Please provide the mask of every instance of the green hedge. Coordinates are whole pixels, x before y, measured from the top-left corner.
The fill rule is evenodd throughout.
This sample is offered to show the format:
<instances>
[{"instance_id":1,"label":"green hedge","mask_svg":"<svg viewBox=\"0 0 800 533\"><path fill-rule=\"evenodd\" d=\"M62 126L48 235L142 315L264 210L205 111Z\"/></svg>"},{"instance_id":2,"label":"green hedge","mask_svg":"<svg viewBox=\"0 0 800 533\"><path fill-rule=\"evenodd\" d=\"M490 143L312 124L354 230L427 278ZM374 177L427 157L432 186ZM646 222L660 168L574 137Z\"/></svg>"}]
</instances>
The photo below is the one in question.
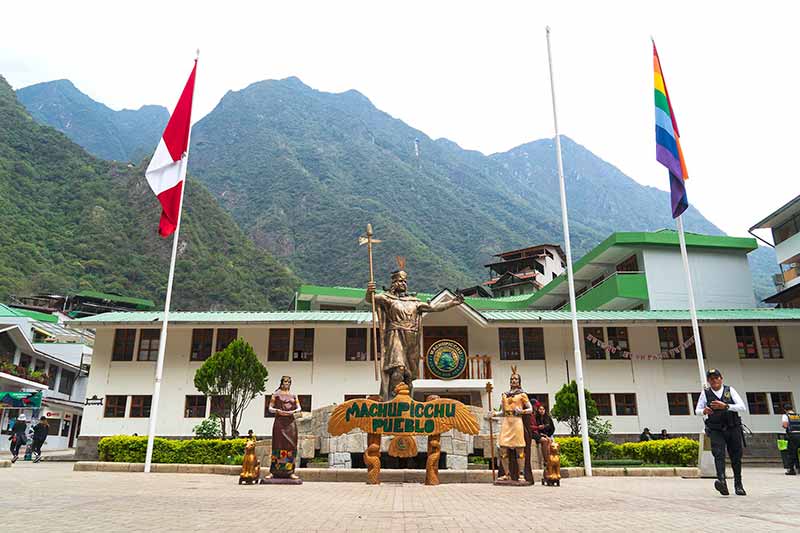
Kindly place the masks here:
<instances>
[{"instance_id":1,"label":"green hedge","mask_svg":"<svg viewBox=\"0 0 800 533\"><path fill-rule=\"evenodd\" d=\"M609 442L597 444L590 438L590 446L592 459L609 460L617 460L626 459L640 461L647 464L665 464L670 465L693 466L697 464L699 449L699 442L686 438L674 438L676 439L658 440L642 442L630 442L619 445ZM556 442L560 443L562 466L583 466L583 455L581 437L556 437Z\"/></svg>"},{"instance_id":2,"label":"green hedge","mask_svg":"<svg viewBox=\"0 0 800 533\"><path fill-rule=\"evenodd\" d=\"M157 463L206 464L227 464L229 456L233 457L243 455L245 439L224 440L212 439L174 440L155 437L152 462ZM147 437L120 436L104 437L97 443L100 461L141 463L145 460Z\"/></svg>"}]
</instances>

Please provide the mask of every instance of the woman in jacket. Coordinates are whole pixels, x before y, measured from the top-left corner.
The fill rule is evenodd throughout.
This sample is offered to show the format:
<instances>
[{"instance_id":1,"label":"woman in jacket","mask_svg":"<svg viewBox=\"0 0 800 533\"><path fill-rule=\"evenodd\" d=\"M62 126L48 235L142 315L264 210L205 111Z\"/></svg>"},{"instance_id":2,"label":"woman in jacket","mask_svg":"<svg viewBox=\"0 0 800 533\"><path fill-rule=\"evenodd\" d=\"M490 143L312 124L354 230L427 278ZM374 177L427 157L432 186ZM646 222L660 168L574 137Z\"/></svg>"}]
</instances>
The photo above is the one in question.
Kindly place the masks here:
<instances>
[{"instance_id":1,"label":"woman in jacket","mask_svg":"<svg viewBox=\"0 0 800 533\"><path fill-rule=\"evenodd\" d=\"M33 462L38 463L41 459L41 448L45 441L49 433L49 425L45 416L41 416L39 421L33 429L32 448L34 456Z\"/></svg>"},{"instance_id":2,"label":"woman in jacket","mask_svg":"<svg viewBox=\"0 0 800 533\"><path fill-rule=\"evenodd\" d=\"M539 464L542 469L546 464L546 459L549 455L550 449L550 443L555 430L553 419L547 412L546 408L543 404L539 404L532 420L532 436L539 447Z\"/></svg>"},{"instance_id":3,"label":"woman in jacket","mask_svg":"<svg viewBox=\"0 0 800 533\"><path fill-rule=\"evenodd\" d=\"M27 427L27 421L24 413L18 416L12 429L12 433L10 438L11 442L12 464L17 461L20 448L27 443L26 431Z\"/></svg>"}]
</instances>

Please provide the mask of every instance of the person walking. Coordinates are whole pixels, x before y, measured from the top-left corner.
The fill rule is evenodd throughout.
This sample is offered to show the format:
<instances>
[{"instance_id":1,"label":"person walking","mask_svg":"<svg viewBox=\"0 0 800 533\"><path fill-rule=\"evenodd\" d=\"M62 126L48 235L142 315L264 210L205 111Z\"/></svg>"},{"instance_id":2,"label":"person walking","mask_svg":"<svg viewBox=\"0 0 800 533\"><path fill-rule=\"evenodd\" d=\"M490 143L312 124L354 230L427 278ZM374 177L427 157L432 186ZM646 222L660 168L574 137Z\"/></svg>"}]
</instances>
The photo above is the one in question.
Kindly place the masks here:
<instances>
[{"instance_id":1,"label":"person walking","mask_svg":"<svg viewBox=\"0 0 800 533\"><path fill-rule=\"evenodd\" d=\"M18 460L19 451L21 447L27 443L26 431L27 427L27 420L24 413L18 416L12 429L12 433L10 438L11 442L12 464Z\"/></svg>"},{"instance_id":2,"label":"person walking","mask_svg":"<svg viewBox=\"0 0 800 533\"><path fill-rule=\"evenodd\" d=\"M733 469L735 494L742 496L746 495L742 482L742 463L743 439L740 414L746 412L746 406L734 388L723 384L723 378L721 372L715 368L707 370L707 381L709 386L700 394L695 411L698 416L705 416L705 430L711 441L712 452L715 462L717 478L714 485L717 491L724 496L729 494L726 481L725 466L725 458L726 448Z\"/></svg>"},{"instance_id":3,"label":"person walking","mask_svg":"<svg viewBox=\"0 0 800 533\"><path fill-rule=\"evenodd\" d=\"M41 416L37 424L33 427L32 450L34 457L33 462L36 463L40 462L41 458L41 449L49 433L49 424L45 416Z\"/></svg>"},{"instance_id":4,"label":"person walking","mask_svg":"<svg viewBox=\"0 0 800 533\"><path fill-rule=\"evenodd\" d=\"M787 467L786 475L796 475L800 470L800 460L798 457L798 450L800 447L800 416L793 409L792 405L788 403L783 405L785 413L782 417L782 426L786 432L788 444L787 445L787 453L789 457L786 467Z\"/></svg>"}]
</instances>

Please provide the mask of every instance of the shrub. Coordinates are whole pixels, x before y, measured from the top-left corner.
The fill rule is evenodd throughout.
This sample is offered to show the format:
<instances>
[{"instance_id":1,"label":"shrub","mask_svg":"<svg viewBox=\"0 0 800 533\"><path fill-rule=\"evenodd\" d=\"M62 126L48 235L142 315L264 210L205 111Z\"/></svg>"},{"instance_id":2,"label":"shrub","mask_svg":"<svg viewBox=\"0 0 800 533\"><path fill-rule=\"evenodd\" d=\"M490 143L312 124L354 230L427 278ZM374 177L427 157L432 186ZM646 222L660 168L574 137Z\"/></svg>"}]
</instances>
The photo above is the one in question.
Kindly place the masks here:
<instances>
[{"instance_id":1,"label":"shrub","mask_svg":"<svg viewBox=\"0 0 800 533\"><path fill-rule=\"evenodd\" d=\"M556 437L555 440L560 446L560 452L561 464L566 467L571 466L583 466L583 450L581 437ZM590 446L590 452L594 455L595 444L593 440L589 438Z\"/></svg>"},{"instance_id":2,"label":"shrub","mask_svg":"<svg viewBox=\"0 0 800 533\"><path fill-rule=\"evenodd\" d=\"M217 439L223 436L219 417L213 414L210 417L204 420L193 428L193 431L197 439Z\"/></svg>"},{"instance_id":3,"label":"shrub","mask_svg":"<svg viewBox=\"0 0 800 533\"><path fill-rule=\"evenodd\" d=\"M636 459L649 464L665 464L687 466L696 466L699 450L699 442L686 438L676 438L672 439L625 443L619 446L622 458Z\"/></svg>"},{"instance_id":4,"label":"shrub","mask_svg":"<svg viewBox=\"0 0 800 533\"><path fill-rule=\"evenodd\" d=\"M244 454L245 439L222 440L214 439L172 440L161 438L155 438L152 461L156 463L207 464L228 464L228 456L233 457ZM141 463L145 460L147 437L116 436L102 438L98 444L98 450L101 461Z\"/></svg>"},{"instance_id":5,"label":"shrub","mask_svg":"<svg viewBox=\"0 0 800 533\"><path fill-rule=\"evenodd\" d=\"M588 429L589 437L593 439L598 444L603 444L608 441L612 430L612 423L608 420L597 417L589 420L588 423Z\"/></svg>"},{"instance_id":6,"label":"shrub","mask_svg":"<svg viewBox=\"0 0 800 533\"><path fill-rule=\"evenodd\" d=\"M594 448L593 459L595 458L606 460L613 460L621 458L621 451L620 446L608 441L596 443Z\"/></svg>"}]
</instances>

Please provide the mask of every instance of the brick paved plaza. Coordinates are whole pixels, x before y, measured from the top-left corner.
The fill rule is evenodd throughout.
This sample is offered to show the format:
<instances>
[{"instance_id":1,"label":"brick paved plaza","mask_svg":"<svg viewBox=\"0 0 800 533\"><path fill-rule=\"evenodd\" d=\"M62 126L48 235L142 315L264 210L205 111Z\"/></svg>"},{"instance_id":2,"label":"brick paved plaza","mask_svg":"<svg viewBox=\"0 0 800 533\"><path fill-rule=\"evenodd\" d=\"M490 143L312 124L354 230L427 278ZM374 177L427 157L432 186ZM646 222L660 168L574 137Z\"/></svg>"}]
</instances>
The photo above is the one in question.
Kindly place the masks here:
<instances>
[{"instance_id":1,"label":"brick paved plaza","mask_svg":"<svg viewBox=\"0 0 800 533\"><path fill-rule=\"evenodd\" d=\"M678 478L618 478L607 477L564 479L561 488L533 487L496 487L486 484L451 484L434 487L412 484L386 484L376 487L353 483L306 483L301 486L238 486L236 477L215 475L73 472L71 463L19 464L0 470L0 482L3 488L3 528L18 525L29 531L225 531L229 530L326 531L477 531L520 530L575 531L666 530L785 531L800 528L800 511L795 504L800 496L800 477L786 477L780 469L752 468L745 471L746 497L720 497L713 489L711 480L686 480Z\"/></svg>"}]
</instances>

